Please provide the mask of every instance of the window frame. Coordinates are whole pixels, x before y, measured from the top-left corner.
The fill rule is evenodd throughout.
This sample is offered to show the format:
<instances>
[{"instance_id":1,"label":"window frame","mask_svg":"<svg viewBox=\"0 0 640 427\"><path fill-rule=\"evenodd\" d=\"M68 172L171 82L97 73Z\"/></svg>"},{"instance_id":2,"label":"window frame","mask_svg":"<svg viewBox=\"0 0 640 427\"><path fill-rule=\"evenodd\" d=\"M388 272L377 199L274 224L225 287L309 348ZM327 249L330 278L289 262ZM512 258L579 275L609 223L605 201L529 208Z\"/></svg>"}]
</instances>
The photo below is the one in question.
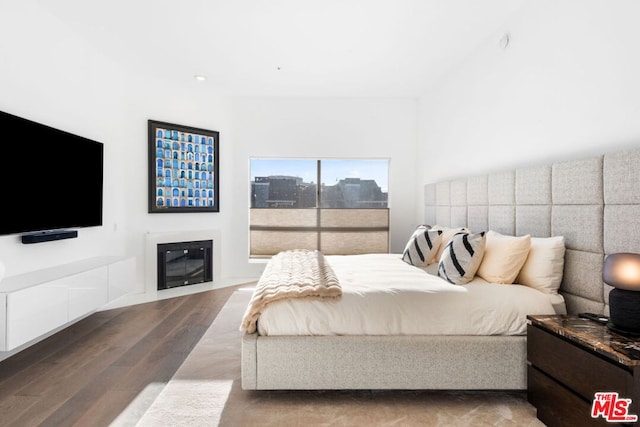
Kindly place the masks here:
<instances>
[{"instance_id":1,"label":"window frame","mask_svg":"<svg viewBox=\"0 0 640 427\"><path fill-rule=\"evenodd\" d=\"M315 233L315 250L323 250L323 236L326 238L334 233L341 233L345 236L354 237L353 233L365 239L364 232L376 238L375 252L388 252L390 243L389 232L389 217L390 213L388 192L387 188L384 207L364 207L360 208L346 207L322 207L322 161L341 160L386 160L387 183L388 182L390 159L361 159L333 158L329 159L316 159L316 172L315 207L280 208L268 207L253 207L253 194L250 194L249 207L249 257L252 259L267 258L278 252L262 253L258 250L254 250L253 241L254 233L264 232L269 233ZM293 214L297 211L311 211L315 211L314 225L261 225L252 223L253 213L260 211L269 211L273 213L289 213ZM363 211L368 211L376 225L371 226L367 225L331 226L323 225L323 218L330 212L340 212L348 216L363 218L367 214ZM249 167L250 171L249 178L250 186L255 183L255 175L252 180L251 169L251 160L274 159L274 158L255 157L250 159ZM350 247L345 254L354 253L354 249ZM358 253L368 253L368 249L364 249ZM330 255L335 251L328 250ZM286 158L278 158L276 159L289 160ZM298 158L291 158L290 160L298 160ZM380 233L384 233L382 239Z\"/></svg>"}]
</instances>

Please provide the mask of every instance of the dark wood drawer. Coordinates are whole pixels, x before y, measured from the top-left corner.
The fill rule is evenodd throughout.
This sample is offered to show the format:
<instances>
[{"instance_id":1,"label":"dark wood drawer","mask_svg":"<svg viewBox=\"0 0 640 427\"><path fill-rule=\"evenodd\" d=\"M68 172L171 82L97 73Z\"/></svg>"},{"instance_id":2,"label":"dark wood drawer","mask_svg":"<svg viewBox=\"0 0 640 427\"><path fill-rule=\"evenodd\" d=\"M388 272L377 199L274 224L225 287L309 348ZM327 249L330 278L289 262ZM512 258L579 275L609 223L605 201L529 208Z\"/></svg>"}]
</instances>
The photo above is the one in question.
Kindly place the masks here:
<instances>
[{"instance_id":1,"label":"dark wood drawer","mask_svg":"<svg viewBox=\"0 0 640 427\"><path fill-rule=\"evenodd\" d=\"M591 403L581 398L534 367L528 365L527 380L528 384L527 397L528 401L537 408L537 417L549 427L600 426L609 424L602 418L591 418Z\"/></svg>"},{"instance_id":2,"label":"dark wood drawer","mask_svg":"<svg viewBox=\"0 0 640 427\"><path fill-rule=\"evenodd\" d=\"M527 353L528 361L535 367L577 393L587 401L591 402L596 392L616 391L625 396L632 395L632 390L629 389L632 383L632 374L623 368L545 331L535 326L529 325L527 339Z\"/></svg>"}]
</instances>

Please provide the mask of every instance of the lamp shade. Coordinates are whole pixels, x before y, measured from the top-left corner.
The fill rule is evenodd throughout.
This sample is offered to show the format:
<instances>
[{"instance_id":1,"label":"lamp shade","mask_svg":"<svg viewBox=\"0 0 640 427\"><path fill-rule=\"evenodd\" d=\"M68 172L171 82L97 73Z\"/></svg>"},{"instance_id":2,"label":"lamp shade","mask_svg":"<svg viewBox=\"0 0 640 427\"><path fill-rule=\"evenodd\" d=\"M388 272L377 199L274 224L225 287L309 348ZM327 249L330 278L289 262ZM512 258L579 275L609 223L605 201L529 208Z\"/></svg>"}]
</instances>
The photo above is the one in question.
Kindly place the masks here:
<instances>
[{"instance_id":1,"label":"lamp shade","mask_svg":"<svg viewBox=\"0 0 640 427\"><path fill-rule=\"evenodd\" d=\"M614 288L609 292L609 308L610 314L608 328L623 335L640 336L640 254L630 253L616 253L608 256L605 260L603 267L603 281Z\"/></svg>"},{"instance_id":2,"label":"lamp shade","mask_svg":"<svg viewBox=\"0 0 640 427\"><path fill-rule=\"evenodd\" d=\"M617 253L609 255L605 260L603 267L603 281L609 285L619 289L635 291L640 291L640 254L630 253Z\"/></svg>"}]
</instances>

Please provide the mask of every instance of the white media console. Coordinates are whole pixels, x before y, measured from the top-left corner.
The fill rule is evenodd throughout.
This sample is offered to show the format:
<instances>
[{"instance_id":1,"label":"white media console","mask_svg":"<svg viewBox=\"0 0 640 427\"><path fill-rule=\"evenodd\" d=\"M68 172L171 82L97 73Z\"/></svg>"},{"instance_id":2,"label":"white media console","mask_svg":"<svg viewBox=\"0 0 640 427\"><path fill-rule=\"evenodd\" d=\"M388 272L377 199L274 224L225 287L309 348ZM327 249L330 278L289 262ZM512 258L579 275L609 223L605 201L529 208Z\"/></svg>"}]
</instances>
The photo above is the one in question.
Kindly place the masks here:
<instances>
[{"instance_id":1,"label":"white media console","mask_svg":"<svg viewBox=\"0 0 640 427\"><path fill-rule=\"evenodd\" d=\"M104 307L116 299L132 291L135 285L136 265L134 257L95 257L71 263L4 278L0 283L0 360L9 356L8 352L14 353L41 340L59 330Z\"/></svg>"}]
</instances>

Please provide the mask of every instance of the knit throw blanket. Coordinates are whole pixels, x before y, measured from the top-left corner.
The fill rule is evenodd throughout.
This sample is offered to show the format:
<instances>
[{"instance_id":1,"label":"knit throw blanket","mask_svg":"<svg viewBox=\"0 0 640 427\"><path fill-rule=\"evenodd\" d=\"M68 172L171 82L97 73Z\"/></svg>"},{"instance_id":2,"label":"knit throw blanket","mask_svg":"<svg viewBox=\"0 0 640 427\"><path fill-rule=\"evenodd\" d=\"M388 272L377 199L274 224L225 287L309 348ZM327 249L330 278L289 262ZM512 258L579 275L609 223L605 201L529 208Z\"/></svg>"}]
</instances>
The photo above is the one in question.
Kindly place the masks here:
<instances>
[{"instance_id":1,"label":"knit throw blanket","mask_svg":"<svg viewBox=\"0 0 640 427\"><path fill-rule=\"evenodd\" d=\"M263 309L270 303L288 298L302 298L334 300L340 298L342 294L342 289L336 276L331 267L326 263L324 255L320 251L302 250L282 251L272 257L266 266L255 289L251 300L245 312L240 329L252 334L256 331L258 319Z\"/></svg>"}]
</instances>

